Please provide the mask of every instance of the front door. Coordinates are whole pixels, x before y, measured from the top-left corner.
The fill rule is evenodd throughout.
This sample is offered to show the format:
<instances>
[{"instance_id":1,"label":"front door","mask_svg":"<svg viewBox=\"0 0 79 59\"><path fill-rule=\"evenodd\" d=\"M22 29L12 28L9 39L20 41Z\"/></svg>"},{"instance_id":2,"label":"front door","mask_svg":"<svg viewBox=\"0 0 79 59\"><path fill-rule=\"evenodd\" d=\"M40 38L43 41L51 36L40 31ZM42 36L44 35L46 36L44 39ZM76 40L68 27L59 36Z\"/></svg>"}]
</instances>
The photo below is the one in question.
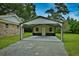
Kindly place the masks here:
<instances>
[{"instance_id":1,"label":"front door","mask_svg":"<svg viewBox=\"0 0 79 59\"><path fill-rule=\"evenodd\" d=\"M45 36L46 34L45 30L45 26L42 26L42 36Z\"/></svg>"}]
</instances>

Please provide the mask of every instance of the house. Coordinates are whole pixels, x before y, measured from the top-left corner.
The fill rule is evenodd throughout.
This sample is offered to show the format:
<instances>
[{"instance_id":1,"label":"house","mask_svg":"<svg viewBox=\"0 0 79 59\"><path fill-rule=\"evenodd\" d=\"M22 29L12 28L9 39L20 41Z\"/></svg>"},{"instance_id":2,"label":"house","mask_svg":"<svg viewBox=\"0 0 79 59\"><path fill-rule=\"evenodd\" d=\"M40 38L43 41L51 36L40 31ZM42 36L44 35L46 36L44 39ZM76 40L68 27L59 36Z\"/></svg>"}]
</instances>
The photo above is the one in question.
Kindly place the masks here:
<instances>
[{"instance_id":1,"label":"house","mask_svg":"<svg viewBox=\"0 0 79 59\"><path fill-rule=\"evenodd\" d=\"M20 21L18 16L14 14L8 14L6 15L0 15L0 37L7 36L18 35L20 31L20 26L19 25Z\"/></svg>"},{"instance_id":2,"label":"house","mask_svg":"<svg viewBox=\"0 0 79 59\"><path fill-rule=\"evenodd\" d=\"M33 27L32 34L38 36L55 36L55 29L56 27L60 27L60 29L62 26L62 24L58 22L52 20L42 16L38 16L38 17L31 21L25 23L23 24L29 25L33 25ZM61 29L61 33L62 33L62 29Z\"/></svg>"}]
</instances>

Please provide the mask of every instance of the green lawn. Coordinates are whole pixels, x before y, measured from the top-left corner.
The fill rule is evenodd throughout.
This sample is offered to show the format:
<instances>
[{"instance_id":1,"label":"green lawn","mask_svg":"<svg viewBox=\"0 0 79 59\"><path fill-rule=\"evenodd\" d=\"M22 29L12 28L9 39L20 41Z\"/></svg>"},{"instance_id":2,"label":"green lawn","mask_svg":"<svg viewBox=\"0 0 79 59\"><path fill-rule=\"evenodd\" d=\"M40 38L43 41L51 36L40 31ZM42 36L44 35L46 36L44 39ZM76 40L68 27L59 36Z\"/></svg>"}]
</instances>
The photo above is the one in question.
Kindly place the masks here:
<instances>
[{"instance_id":1,"label":"green lawn","mask_svg":"<svg viewBox=\"0 0 79 59\"><path fill-rule=\"evenodd\" d=\"M79 34L64 34L64 45L67 51L68 55L73 56L79 56ZM57 34L57 37L60 37L60 34Z\"/></svg>"},{"instance_id":2,"label":"green lawn","mask_svg":"<svg viewBox=\"0 0 79 59\"><path fill-rule=\"evenodd\" d=\"M31 36L33 34L30 32L26 32L23 34L23 38L25 38Z\"/></svg>"},{"instance_id":3,"label":"green lawn","mask_svg":"<svg viewBox=\"0 0 79 59\"><path fill-rule=\"evenodd\" d=\"M20 40L20 39L19 35L15 35L17 36L10 36L0 37L0 49L4 48ZM27 32L26 34L25 32L23 36L25 37L23 38L31 36L31 33Z\"/></svg>"},{"instance_id":4,"label":"green lawn","mask_svg":"<svg viewBox=\"0 0 79 59\"><path fill-rule=\"evenodd\" d=\"M0 49L1 49L8 46L9 45L18 41L20 40L18 39L20 39L18 35L14 36L10 36L0 37Z\"/></svg>"}]
</instances>

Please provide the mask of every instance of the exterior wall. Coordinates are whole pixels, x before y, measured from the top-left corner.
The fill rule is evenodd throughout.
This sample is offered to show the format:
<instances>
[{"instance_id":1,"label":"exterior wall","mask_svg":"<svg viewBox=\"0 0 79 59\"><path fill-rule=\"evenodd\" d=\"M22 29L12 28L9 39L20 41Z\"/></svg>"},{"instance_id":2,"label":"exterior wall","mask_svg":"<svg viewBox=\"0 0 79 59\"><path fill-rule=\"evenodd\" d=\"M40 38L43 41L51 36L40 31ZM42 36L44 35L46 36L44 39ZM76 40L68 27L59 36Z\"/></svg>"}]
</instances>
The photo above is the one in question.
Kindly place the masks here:
<instances>
[{"instance_id":1,"label":"exterior wall","mask_svg":"<svg viewBox=\"0 0 79 59\"><path fill-rule=\"evenodd\" d=\"M54 27L50 25L38 25L34 27L33 28L33 33L37 33L35 34L40 33L42 34L42 27L45 27L45 33L48 33L52 35L51 33L54 33ZM36 31L37 26L39 29L39 31ZM52 28L52 31L49 30L49 28Z\"/></svg>"},{"instance_id":2,"label":"exterior wall","mask_svg":"<svg viewBox=\"0 0 79 59\"><path fill-rule=\"evenodd\" d=\"M42 25L38 25L33 28L33 33L42 33ZM36 31L36 27L40 28L39 29L39 31Z\"/></svg>"},{"instance_id":3,"label":"exterior wall","mask_svg":"<svg viewBox=\"0 0 79 59\"><path fill-rule=\"evenodd\" d=\"M0 36L5 36L5 32L3 31L5 31L4 27L5 29L5 24L1 22L0 23Z\"/></svg>"},{"instance_id":4,"label":"exterior wall","mask_svg":"<svg viewBox=\"0 0 79 59\"><path fill-rule=\"evenodd\" d=\"M6 27L6 23L2 22L0 22L0 36L10 36L19 34L20 28L19 30L19 26L18 28L17 25L12 24L8 24L8 27Z\"/></svg>"},{"instance_id":5,"label":"exterior wall","mask_svg":"<svg viewBox=\"0 0 79 59\"><path fill-rule=\"evenodd\" d=\"M45 26L46 30L46 33L54 33L54 28L55 27L48 25ZM52 31L49 31L49 28L52 28Z\"/></svg>"}]
</instances>

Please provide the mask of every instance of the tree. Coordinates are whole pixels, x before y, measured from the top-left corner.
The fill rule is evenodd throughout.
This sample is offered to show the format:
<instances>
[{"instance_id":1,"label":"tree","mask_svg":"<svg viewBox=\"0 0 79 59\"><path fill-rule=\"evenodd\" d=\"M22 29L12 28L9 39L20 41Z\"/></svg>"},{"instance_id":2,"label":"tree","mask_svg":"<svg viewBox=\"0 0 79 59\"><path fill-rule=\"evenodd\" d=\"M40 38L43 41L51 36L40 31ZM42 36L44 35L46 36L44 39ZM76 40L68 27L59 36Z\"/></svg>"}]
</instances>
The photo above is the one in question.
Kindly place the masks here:
<instances>
[{"instance_id":1,"label":"tree","mask_svg":"<svg viewBox=\"0 0 79 59\"><path fill-rule=\"evenodd\" d=\"M48 18L52 19L55 19L57 21L65 19L62 15L62 14L65 15L69 13L69 12L65 4L61 3L55 3L55 6L56 10L54 9L49 9L45 12L48 13L48 17L50 13L50 17Z\"/></svg>"},{"instance_id":2,"label":"tree","mask_svg":"<svg viewBox=\"0 0 79 59\"><path fill-rule=\"evenodd\" d=\"M71 17L70 24L70 30L72 33L76 33L77 21L72 18Z\"/></svg>"},{"instance_id":3,"label":"tree","mask_svg":"<svg viewBox=\"0 0 79 59\"><path fill-rule=\"evenodd\" d=\"M79 21L77 22L76 33L78 33L79 35Z\"/></svg>"},{"instance_id":4,"label":"tree","mask_svg":"<svg viewBox=\"0 0 79 59\"><path fill-rule=\"evenodd\" d=\"M44 12L48 14L48 18L50 19L52 15L53 13L54 15L54 10L53 9L49 9L46 11Z\"/></svg>"},{"instance_id":5,"label":"tree","mask_svg":"<svg viewBox=\"0 0 79 59\"><path fill-rule=\"evenodd\" d=\"M23 3L25 4L19 3L20 4L14 3L15 4L11 3L13 4L2 3L1 5L0 3L0 15L10 13L14 13L18 15L20 17L24 19L22 19L23 23L32 19L36 16L35 9L35 5L31 3Z\"/></svg>"},{"instance_id":6,"label":"tree","mask_svg":"<svg viewBox=\"0 0 79 59\"><path fill-rule=\"evenodd\" d=\"M59 21L64 19L64 17L60 14L57 12L56 13L53 9L49 9L44 13L48 13L48 18L51 19L56 20L54 21Z\"/></svg>"},{"instance_id":7,"label":"tree","mask_svg":"<svg viewBox=\"0 0 79 59\"><path fill-rule=\"evenodd\" d=\"M69 11L67 7L64 3L55 3L55 7L56 7L58 13L61 13L65 15L69 13Z\"/></svg>"},{"instance_id":8,"label":"tree","mask_svg":"<svg viewBox=\"0 0 79 59\"><path fill-rule=\"evenodd\" d=\"M76 20L76 19L68 17L66 21L68 22L68 26L66 27L70 27L69 28L68 32L75 33L79 33L79 28L78 24L79 26L79 21Z\"/></svg>"},{"instance_id":9,"label":"tree","mask_svg":"<svg viewBox=\"0 0 79 59\"><path fill-rule=\"evenodd\" d=\"M54 12L54 10L53 9L49 9L45 12L52 15Z\"/></svg>"}]
</instances>

